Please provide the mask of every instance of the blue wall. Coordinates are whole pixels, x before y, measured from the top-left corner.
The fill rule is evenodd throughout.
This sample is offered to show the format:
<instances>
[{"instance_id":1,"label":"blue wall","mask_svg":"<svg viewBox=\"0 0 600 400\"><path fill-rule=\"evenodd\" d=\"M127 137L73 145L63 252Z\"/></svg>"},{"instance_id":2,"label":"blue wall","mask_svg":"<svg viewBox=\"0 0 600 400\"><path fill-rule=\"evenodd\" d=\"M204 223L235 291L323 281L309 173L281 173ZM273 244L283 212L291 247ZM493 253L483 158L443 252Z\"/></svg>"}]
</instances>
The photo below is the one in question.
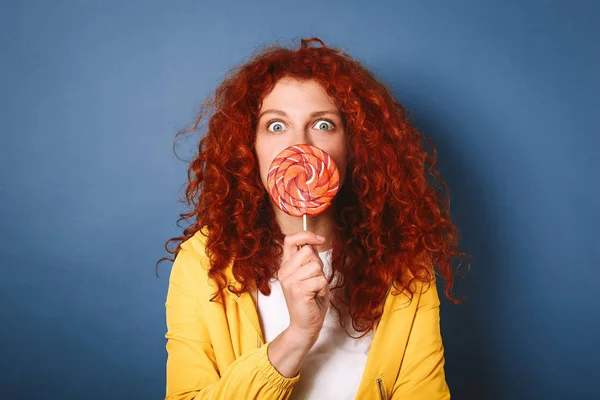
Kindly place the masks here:
<instances>
[{"instance_id":1,"label":"blue wall","mask_svg":"<svg viewBox=\"0 0 600 400\"><path fill-rule=\"evenodd\" d=\"M177 201L185 181L185 164L174 157L171 146L175 132L191 121L198 104L211 93L229 68L242 62L260 45L314 35L349 52L385 81L409 111L416 126L438 144L440 168L452 191L452 214L463 231L462 250L475 255L466 279L458 282L455 294L469 296L466 305L442 304L442 332L446 348L446 372L454 399L591 399L597 393L599 373L600 286L599 140L600 3L592 1L422 1L326 2L263 1L253 2L43 1L2 2L0 9L0 207L1 397L9 399L89 399L162 398L164 394L164 306L170 263L163 264L159 280L153 270L165 240L180 233L174 222L184 209Z\"/></svg>"}]
</instances>

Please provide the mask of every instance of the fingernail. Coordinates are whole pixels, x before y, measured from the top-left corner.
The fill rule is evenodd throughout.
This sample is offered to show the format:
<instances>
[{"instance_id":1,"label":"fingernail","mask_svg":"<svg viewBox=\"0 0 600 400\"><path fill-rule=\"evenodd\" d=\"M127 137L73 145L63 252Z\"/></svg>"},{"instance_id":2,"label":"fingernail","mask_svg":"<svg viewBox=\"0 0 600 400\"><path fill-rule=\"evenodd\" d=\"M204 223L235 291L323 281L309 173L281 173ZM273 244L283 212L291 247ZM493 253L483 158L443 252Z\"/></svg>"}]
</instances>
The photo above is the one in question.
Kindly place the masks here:
<instances>
[{"instance_id":1,"label":"fingernail","mask_svg":"<svg viewBox=\"0 0 600 400\"><path fill-rule=\"evenodd\" d=\"M322 241L323 241L326 239L322 236L317 234L316 236L317 240Z\"/></svg>"}]
</instances>

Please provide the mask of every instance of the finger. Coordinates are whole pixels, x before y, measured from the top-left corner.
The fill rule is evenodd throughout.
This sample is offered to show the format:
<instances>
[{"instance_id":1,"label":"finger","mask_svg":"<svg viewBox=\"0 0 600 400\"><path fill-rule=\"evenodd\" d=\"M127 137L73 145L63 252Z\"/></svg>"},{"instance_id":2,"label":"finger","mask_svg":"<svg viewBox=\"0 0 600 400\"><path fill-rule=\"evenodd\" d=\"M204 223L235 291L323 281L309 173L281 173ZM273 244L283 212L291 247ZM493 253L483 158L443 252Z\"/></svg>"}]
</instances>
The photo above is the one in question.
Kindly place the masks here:
<instances>
[{"instance_id":1,"label":"finger","mask_svg":"<svg viewBox=\"0 0 600 400\"><path fill-rule=\"evenodd\" d=\"M311 262L322 263L317 253L311 248L313 246L306 246L294 254L291 258L283 263L281 267L277 272L277 276L280 281L284 279Z\"/></svg>"},{"instance_id":2,"label":"finger","mask_svg":"<svg viewBox=\"0 0 600 400\"><path fill-rule=\"evenodd\" d=\"M290 262L293 262L294 264L303 265L308 263L312 261L316 261L320 260L318 253L313 245L305 245L297 252L290 258Z\"/></svg>"},{"instance_id":3,"label":"finger","mask_svg":"<svg viewBox=\"0 0 600 400\"><path fill-rule=\"evenodd\" d=\"M322 265L316 261L312 261L299 268L289 275L289 280L298 282L306 280L322 275L324 276Z\"/></svg>"},{"instance_id":4,"label":"finger","mask_svg":"<svg viewBox=\"0 0 600 400\"><path fill-rule=\"evenodd\" d=\"M319 236L315 233L311 231L300 231L295 233L285 236L283 246L283 253L288 255L288 257L299 251L299 247L306 245L317 245L325 243L325 238L319 239Z\"/></svg>"},{"instance_id":5,"label":"finger","mask_svg":"<svg viewBox=\"0 0 600 400\"><path fill-rule=\"evenodd\" d=\"M290 257L285 263L282 269L288 273L292 272L306 264L313 261L317 262L321 260L318 254L311 245L306 245Z\"/></svg>"},{"instance_id":6,"label":"finger","mask_svg":"<svg viewBox=\"0 0 600 400\"><path fill-rule=\"evenodd\" d=\"M317 292L317 297L325 297L330 295L331 294L329 284L327 280L326 279L327 284L326 284L322 287L320 291Z\"/></svg>"},{"instance_id":7,"label":"finger","mask_svg":"<svg viewBox=\"0 0 600 400\"><path fill-rule=\"evenodd\" d=\"M321 297L329 294L329 285L327 280L323 275L315 277L301 281L298 285L298 292L311 298L317 296Z\"/></svg>"}]
</instances>

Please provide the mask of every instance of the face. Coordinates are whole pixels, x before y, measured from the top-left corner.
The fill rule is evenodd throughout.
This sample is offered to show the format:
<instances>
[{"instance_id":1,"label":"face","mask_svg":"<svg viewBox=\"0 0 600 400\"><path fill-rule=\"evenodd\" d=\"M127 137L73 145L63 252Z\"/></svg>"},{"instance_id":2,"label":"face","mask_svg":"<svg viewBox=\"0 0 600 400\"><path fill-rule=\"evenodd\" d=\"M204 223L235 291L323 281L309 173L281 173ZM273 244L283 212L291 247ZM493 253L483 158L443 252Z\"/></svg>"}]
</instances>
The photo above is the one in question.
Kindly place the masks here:
<instances>
[{"instance_id":1,"label":"face","mask_svg":"<svg viewBox=\"0 0 600 400\"><path fill-rule=\"evenodd\" d=\"M315 81L308 81L302 82L288 78L282 78L276 84L271 92L266 95L260 108L256 134L255 149L258 159L263 186L267 189L267 178L269 167L279 152L292 145L299 144L308 144L320 148L330 155L336 164L340 177L340 186L344 182L346 170L346 144L342 116L332 100L321 85Z\"/></svg>"}]
</instances>

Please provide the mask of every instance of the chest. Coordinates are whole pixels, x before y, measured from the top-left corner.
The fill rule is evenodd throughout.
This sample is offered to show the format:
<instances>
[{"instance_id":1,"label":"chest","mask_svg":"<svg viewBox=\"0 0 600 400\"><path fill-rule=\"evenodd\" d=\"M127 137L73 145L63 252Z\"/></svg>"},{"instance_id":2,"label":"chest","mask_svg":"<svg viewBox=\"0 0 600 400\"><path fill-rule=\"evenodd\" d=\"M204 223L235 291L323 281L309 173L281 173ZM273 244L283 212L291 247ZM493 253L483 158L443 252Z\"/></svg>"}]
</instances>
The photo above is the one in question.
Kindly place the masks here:
<instances>
[{"instance_id":1,"label":"chest","mask_svg":"<svg viewBox=\"0 0 600 400\"><path fill-rule=\"evenodd\" d=\"M383 315L376 331L371 333L371 338L361 342L348 342L355 346L354 356L359 355L361 351L368 351L360 366L361 373L355 373L355 380L358 384L356 398L373 399L386 399L399 373L415 310L412 305L399 307L392 295L387 297ZM261 302L258 292L255 288L250 291L244 292L239 297L225 289L224 303L211 303L205 310L208 320L213 322L207 327L213 346L216 360L219 370L223 371L241 355L263 345L268 341L261 324L259 309ZM331 331L329 336L330 342L335 341L335 331ZM317 347L316 355L322 350L328 352L327 343L324 348ZM347 374L345 382L349 382Z\"/></svg>"}]
</instances>

